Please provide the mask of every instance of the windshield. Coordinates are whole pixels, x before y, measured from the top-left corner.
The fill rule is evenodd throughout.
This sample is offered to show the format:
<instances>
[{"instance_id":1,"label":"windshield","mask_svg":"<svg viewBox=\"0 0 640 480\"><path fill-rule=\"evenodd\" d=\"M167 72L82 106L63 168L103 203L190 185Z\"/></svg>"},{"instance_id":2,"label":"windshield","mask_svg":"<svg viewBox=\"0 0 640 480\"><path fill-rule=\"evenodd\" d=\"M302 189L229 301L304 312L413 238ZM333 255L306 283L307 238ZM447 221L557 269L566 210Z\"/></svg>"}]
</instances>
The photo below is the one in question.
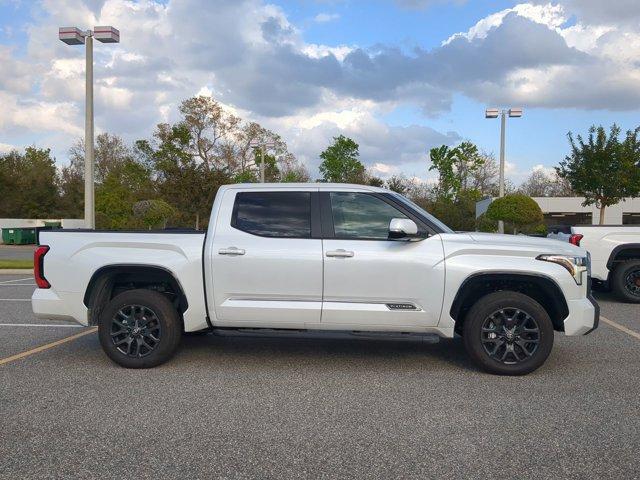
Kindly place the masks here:
<instances>
[{"instance_id":1,"label":"windshield","mask_svg":"<svg viewBox=\"0 0 640 480\"><path fill-rule=\"evenodd\" d=\"M400 194L393 192L392 194L394 198L395 198L411 208L411 209L416 210L438 228L444 233L455 233L454 231L442 222L422 208L407 198Z\"/></svg>"}]
</instances>

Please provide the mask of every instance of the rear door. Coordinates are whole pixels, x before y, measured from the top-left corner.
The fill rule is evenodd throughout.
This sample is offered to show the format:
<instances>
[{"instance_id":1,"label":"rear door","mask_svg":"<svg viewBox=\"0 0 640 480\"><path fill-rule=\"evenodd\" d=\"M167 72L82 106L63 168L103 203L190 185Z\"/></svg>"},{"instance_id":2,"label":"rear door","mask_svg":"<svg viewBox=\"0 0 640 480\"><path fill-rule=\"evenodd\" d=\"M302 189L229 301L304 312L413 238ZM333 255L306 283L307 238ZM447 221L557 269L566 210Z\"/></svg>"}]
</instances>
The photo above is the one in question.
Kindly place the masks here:
<instances>
[{"instance_id":1,"label":"rear door","mask_svg":"<svg viewBox=\"0 0 640 480\"><path fill-rule=\"evenodd\" d=\"M304 328L306 324L320 322L322 295L322 242L320 238L319 209L317 187L295 189L275 189L271 190L253 189L242 190L232 189L226 191L222 200L211 251L216 322L220 325L239 326Z\"/></svg>"},{"instance_id":2,"label":"rear door","mask_svg":"<svg viewBox=\"0 0 640 480\"><path fill-rule=\"evenodd\" d=\"M404 327L424 327L438 324L443 299L445 270L443 246L439 235L432 235L422 240L409 242L387 239L390 219L411 217L418 225L419 229L426 232L428 227L412 216L407 208L385 195L362 192L337 192L321 192L322 218L325 237L323 241L324 265L324 292L322 324L348 325L354 329L361 327L372 327L399 331Z\"/></svg>"}]
</instances>

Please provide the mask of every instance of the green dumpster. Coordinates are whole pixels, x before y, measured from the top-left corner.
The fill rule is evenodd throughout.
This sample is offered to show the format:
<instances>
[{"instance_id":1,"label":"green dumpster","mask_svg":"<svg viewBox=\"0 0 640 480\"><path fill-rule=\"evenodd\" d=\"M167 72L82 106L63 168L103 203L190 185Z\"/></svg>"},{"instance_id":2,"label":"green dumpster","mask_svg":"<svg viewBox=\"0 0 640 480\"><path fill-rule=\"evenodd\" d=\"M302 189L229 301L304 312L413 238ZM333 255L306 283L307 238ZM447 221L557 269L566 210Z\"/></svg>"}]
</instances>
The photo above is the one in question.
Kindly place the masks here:
<instances>
[{"instance_id":1,"label":"green dumpster","mask_svg":"<svg viewBox=\"0 0 640 480\"><path fill-rule=\"evenodd\" d=\"M61 221L44 221L44 225L45 227L49 227L54 229L58 229L61 228Z\"/></svg>"},{"instance_id":2,"label":"green dumpster","mask_svg":"<svg viewBox=\"0 0 640 480\"><path fill-rule=\"evenodd\" d=\"M3 228L2 231L2 240L4 244L13 244L15 241L15 229L13 228Z\"/></svg>"},{"instance_id":3,"label":"green dumpster","mask_svg":"<svg viewBox=\"0 0 640 480\"><path fill-rule=\"evenodd\" d=\"M36 232L35 228L14 228L14 243L17 245L36 244Z\"/></svg>"}]
</instances>

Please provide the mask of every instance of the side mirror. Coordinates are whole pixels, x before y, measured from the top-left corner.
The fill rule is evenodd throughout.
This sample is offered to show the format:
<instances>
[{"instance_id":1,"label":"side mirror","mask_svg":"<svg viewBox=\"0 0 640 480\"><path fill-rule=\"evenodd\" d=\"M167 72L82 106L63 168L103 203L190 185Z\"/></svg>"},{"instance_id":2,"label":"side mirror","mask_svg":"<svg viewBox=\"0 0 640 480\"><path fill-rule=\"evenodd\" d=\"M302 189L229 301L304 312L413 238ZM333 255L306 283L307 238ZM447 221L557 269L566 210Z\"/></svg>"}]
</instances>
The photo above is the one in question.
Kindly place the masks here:
<instances>
[{"instance_id":1,"label":"side mirror","mask_svg":"<svg viewBox=\"0 0 640 480\"><path fill-rule=\"evenodd\" d=\"M418 235L418 228L416 224L413 220L405 218L394 218L390 220L389 229L389 239L407 239L416 238Z\"/></svg>"}]
</instances>

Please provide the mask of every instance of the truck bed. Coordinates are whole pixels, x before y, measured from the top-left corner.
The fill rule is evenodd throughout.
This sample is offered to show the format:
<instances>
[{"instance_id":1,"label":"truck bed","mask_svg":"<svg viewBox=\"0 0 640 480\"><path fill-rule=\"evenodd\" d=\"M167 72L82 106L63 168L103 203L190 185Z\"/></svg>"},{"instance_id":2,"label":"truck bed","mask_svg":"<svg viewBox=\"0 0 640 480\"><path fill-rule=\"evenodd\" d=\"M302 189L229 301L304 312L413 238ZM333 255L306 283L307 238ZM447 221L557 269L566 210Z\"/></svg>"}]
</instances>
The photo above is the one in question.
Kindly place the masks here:
<instances>
[{"instance_id":1,"label":"truck bed","mask_svg":"<svg viewBox=\"0 0 640 480\"><path fill-rule=\"evenodd\" d=\"M71 318L84 325L88 325L88 311L84 292L94 276L104 266L135 266L156 267L168 272L178 281L187 298L188 307L183 314L185 331L196 331L207 327L202 268L202 255L205 236L204 232L188 230L141 231L51 230L39 231L38 244L50 246L44 260L44 275L51 285L50 289L38 289L34 295L33 307L36 315L41 311L48 317ZM69 272L68 265L73 265L73 270Z\"/></svg>"}]
</instances>

